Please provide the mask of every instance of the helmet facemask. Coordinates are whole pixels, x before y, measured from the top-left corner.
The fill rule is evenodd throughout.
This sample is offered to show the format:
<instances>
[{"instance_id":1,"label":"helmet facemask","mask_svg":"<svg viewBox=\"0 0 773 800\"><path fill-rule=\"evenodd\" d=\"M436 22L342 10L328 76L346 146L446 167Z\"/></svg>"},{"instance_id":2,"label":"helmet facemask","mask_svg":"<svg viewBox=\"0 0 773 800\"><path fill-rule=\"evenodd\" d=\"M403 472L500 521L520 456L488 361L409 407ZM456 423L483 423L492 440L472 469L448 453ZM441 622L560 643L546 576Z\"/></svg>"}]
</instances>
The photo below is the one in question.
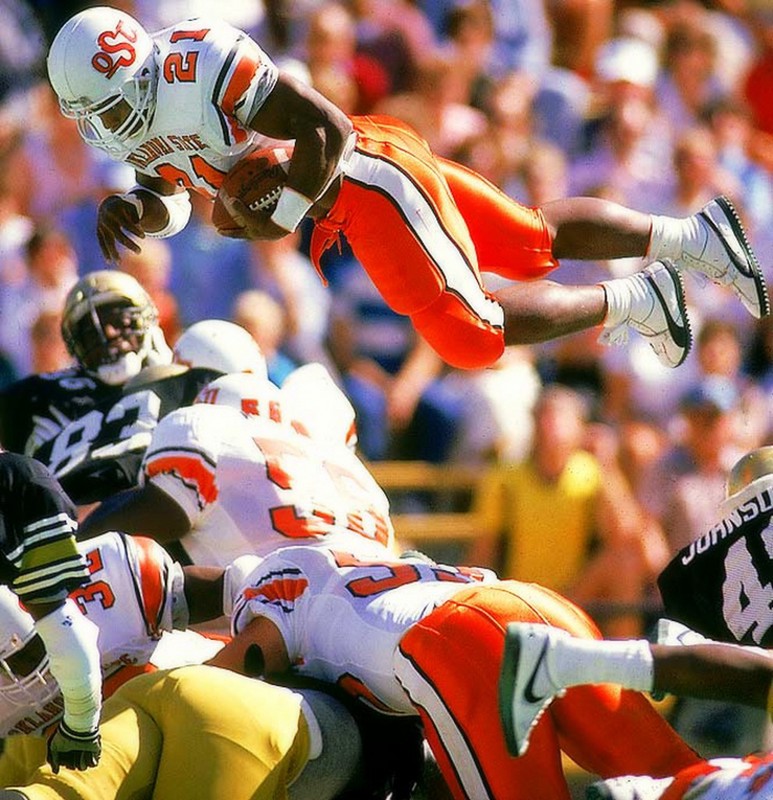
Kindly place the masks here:
<instances>
[{"instance_id":1,"label":"helmet facemask","mask_svg":"<svg viewBox=\"0 0 773 800\"><path fill-rule=\"evenodd\" d=\"M123 84L118 91L94 102L84 98L77 101L59 100L60 110L65 117L75 120L80 134L86 143L103 150L113 157L122 158L129 154L146 135L155 111L156 79L156 69L153 53L137 75ZM127 110L125 117L114 127L108 127L103 121L102 116L118 108L123 103Z\"/></svg>"},{"instance_id":2,"label":"helmet facemask","mask_svg":"<svg viewBox=\"0 0 773 800\"><path fill-rule=\"evenodd\" d=\"M154 334L159 332L157 310L151 298L135 279L121 271L105 270L88 274L75 285L68 295L62 319L62 334L69 352L85 370L103 382L112 385L120 385L139 372L154 349Z\"/></svg>"},{"instance_id":3,"label":"helmet facemask","mask_svg":"<svg viewBox=\"0 0 773 800\"><path fill-rule=\"evenodd\" d=\"M68 345L72 353L83 367L97 376L102 382L114 385L121 384L139 372L150 348L149 331L152 322L148 317L147 309L119 301L97 305L90 305L87 312L72 327L68 335Z\"/></svg>"},{"instance_id":4,"label":"helmet facemask","mask_svg":"<svg viewBox=\"0 0 773 800\"><path fill-rule=\"evenodd\" d=\"M59 693L58 685L49 670L49 659L41 637L36 633L32 619L20 606L17 598L4 587L0 594L0 680L0 698L25 714L31 713Z\"/></svg>"}]
</instances>

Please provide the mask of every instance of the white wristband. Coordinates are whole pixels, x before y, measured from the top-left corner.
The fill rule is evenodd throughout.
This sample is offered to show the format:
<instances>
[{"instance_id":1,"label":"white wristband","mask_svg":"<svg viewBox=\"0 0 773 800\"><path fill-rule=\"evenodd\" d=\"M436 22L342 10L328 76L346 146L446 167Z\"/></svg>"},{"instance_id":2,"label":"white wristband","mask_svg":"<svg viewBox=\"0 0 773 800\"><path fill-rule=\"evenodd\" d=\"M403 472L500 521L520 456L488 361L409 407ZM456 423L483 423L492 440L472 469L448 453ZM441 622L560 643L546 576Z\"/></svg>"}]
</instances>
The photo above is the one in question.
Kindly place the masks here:
<instances>
[{"instance_id":1,"label":"white wristband","mask_svg":"<svg viewBox=\"0 0 773 800\"><path fill-rule=\"evenodd\" d=\"M270 218L278 226L289 232L294 232L314 202L299 192L285 185L281 192L275 209Z\"/></svg>"},{"instance_id":2,"label":"white wristband","mask_svg":"<svg viewBox=\"0 0 773 800\"><path fill-rule=\"evenodd\" d=\"M135 208L138 214L138 220L142 218L144 211L144 205L142 199L133 191L117 195L121 198L121 199L130 204Z\"/></svg>"}]
</instances>

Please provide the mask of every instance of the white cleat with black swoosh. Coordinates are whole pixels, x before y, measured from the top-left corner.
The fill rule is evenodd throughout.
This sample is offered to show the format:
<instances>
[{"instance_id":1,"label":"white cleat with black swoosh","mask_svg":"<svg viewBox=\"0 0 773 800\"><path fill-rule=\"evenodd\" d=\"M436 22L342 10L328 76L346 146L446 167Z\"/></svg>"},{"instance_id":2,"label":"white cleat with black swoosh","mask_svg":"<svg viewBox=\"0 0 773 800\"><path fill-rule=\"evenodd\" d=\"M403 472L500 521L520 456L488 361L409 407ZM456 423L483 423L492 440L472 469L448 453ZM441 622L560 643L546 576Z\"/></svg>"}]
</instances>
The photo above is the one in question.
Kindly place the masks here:
<instances>
[{"instance_id":1,"label":"white cleat with black swoosh","mask_svg":"<svg viewBox=\"0 0 773 800\"><path fill-rule=\"evenodd\" d=\"M544 712L555 698L564 694L565 690L551 678L547 656L556 639L566 638L570 635L566 631L543 624L511 623L506 630L504 656L499 682L499 711L509 752L514 756L524 755L528 747L530 734Z\"/></svg>"},{"instance_id":2,"label":"white cleat with black swoosh","mask_svg":"<svg viewBox=\"0 0 773 800\"><path fill-rule=\"evenodd\" d=\"M752 316L759 319L770 314L770 305L768 289L758 261L752 249L738 214L730 200L723 196L719 196L708 203L696 216L698 227L695 240L684 242L682 256L676 261L677 267L689 271L701 273L717 284L730 287Z\"/></svg>"},{"instance_id":3,"label":"white cleat with black swoosh","mask_svg":"<svg viewBox=\"0 0 773 800\"><path fill-rule=\"evenodd\" d=\"M683 363L690 351L693 338L687 310L682 276L672 262L664 259L654 262L644 269L622 280L629 281L631 294L639 298L632 306L629 317L618 325L603 332L599 340L607 344L620 345L628 342L628 329L633 329L646 338L651 348L666 367L675 368Z\"/></svg>"}]
</instances>

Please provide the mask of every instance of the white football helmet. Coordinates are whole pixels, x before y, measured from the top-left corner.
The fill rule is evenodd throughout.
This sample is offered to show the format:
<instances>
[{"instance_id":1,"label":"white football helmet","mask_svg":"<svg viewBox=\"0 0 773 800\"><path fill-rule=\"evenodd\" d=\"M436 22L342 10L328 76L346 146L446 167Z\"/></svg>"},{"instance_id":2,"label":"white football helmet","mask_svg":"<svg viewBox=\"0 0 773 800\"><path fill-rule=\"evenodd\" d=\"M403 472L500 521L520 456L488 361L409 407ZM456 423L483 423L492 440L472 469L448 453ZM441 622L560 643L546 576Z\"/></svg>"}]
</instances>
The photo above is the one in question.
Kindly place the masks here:
<instances>
[{"instance_id":1,"label":"white football helmet","mask_svg":"<svg viewBox=\"0 0 773 800\"><path fill-rule=\"evenodd\" d=\"M234 323L225 320L211 319L195 323L186 329L176 342L173 349L173 362L190 367L208 368L225 374L235 372L249 372L264 380L268 378L266 361L258 344L246 329Z\"/></svg>"},{"instance_id":2,"label":"white football helmet","mask_svg":"<svg viewBox=\"0 0 773 800\"><path fill-rule=\"evenodd\" d=\"M135 375L145 366L171 361L171 353L158 326L158 312L150 296L135 278L118 270L99 270L87 274L74 285L66 297L62 320L62 334L68 350L84 369L106 384L120 385Z\"/></svg>"},{"instance_id":3,"label":"white football helmet","mask_svg":"<svg viewBox=\"0 0 773 800\"><path fill-rule=\"evenodd\" d=\"M238 372L224 375L212 381L200 391L194 402L229 406L238 410L247 415L266 418L279 423L283 422L282 405L282 391L268 379L246 372Z\"/></svg>"},{"instance_id":4,"label":"white football helmet","mask_svg":"<svg viewBox=\"0 0 773 800\"><path fill-rule=\"evenodd\" d=\"M87 143L103 150L116 159L125 158L146 134L155 110L157 74L153 39L134 18L122 11L107 7L94 7L80 12L67 21L58 32L50 48L47 63L50 82L59 99L60 109L66 117L76 120L79 132ZM109 112L115 117L108 126L101 116Z\"/></svg>"},{"instance_id":5,"label":"white football helmet","mask_svg":"<svg viewBox=\"0 0 773 800\"><path fill-rule=\"evenodd\" d=\"M36 633L32 617L20 607L18 598L5 586L0 586L0 697L9 704L31 713L59 693L58 685L49 670L49 659L40 636Z\"/></svg>"},{"instance_id":6,"label":"white football helmet","mask_svg":"<svg viewBox=\"0 0 773 800\"><path fill-rule=\"evenodd\" d=\"M351 450L356 449L357 435L354 408L349 400L333 379L326 367L320 363L308 363L294 370L282 383L282 395L287 414L297 425L298 429L323 445L345 446Z\"/></svg>"}]
</instances>

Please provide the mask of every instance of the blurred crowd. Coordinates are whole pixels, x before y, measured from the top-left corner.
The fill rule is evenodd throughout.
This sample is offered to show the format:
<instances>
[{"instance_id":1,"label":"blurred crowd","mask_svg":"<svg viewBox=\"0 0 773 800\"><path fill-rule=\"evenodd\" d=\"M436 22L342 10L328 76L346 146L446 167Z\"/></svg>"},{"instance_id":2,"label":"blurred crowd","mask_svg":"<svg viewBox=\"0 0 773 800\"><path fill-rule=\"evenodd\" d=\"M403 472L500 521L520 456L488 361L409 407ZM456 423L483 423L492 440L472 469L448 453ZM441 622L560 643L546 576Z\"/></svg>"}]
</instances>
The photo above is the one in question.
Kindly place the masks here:
<instances>
[{"instance_id":1,"label":"blurred crowd","mask_svg":"<svg viewBox=\"0 0 773 800\"><path fill-rule=\"evenodd\" d=\"M361 453L369 460L402 458L486 464L482 511L501 537L481 544L477 559L499 566L505 575L538 581L588 605L601 598L636 608L652 596L655 576L674 553L714 523L728 468L740 455L771 440L771 389L773 385L773 320L752 321L728 291L685 278L697 345L685 364L674 371L661 367L642 339L616 349L597 344L597 331L530 348L511 348L494 368L478 372L452 371L387 307L344 245L323 262L327 290L308 261L308 228L273 243L221 238L209 222L210 204L194 196L192 220L183 232L168 240L145 240L141 255L127 253L119 266L144 284L156 303L170 345L187 325L205 318L227 318L247 327L266 354L271 378L279 384L295 366L315 360L327 364L357 408ZM291 70L350 113L391 113L418 128L439 155L466 163L524 204L534 205L571 194L603 196L644 211L681 216L692 214L718 193L731 197L766 270L773 236L773 4L764 0L346 0L220 0L216 12L252 35L282 68ZM134 185L132 171L82 144L73 122L60 115L45 77L46 46L62 22L89 3L0 0L5 25L0 32L0 387L31 372L54 371L69 362L58 328L64 295L79 275L105 267L95 236L96 207L104 194ZM194 0L115 1L152 31L196 13L211 13L211 4ZM620 260L608 263L564 262L553 277L565 283L586 283L631 273L644 265ZM634 635L641 618L621 614L607 633Z\"/></svg>"}]
</instances>

